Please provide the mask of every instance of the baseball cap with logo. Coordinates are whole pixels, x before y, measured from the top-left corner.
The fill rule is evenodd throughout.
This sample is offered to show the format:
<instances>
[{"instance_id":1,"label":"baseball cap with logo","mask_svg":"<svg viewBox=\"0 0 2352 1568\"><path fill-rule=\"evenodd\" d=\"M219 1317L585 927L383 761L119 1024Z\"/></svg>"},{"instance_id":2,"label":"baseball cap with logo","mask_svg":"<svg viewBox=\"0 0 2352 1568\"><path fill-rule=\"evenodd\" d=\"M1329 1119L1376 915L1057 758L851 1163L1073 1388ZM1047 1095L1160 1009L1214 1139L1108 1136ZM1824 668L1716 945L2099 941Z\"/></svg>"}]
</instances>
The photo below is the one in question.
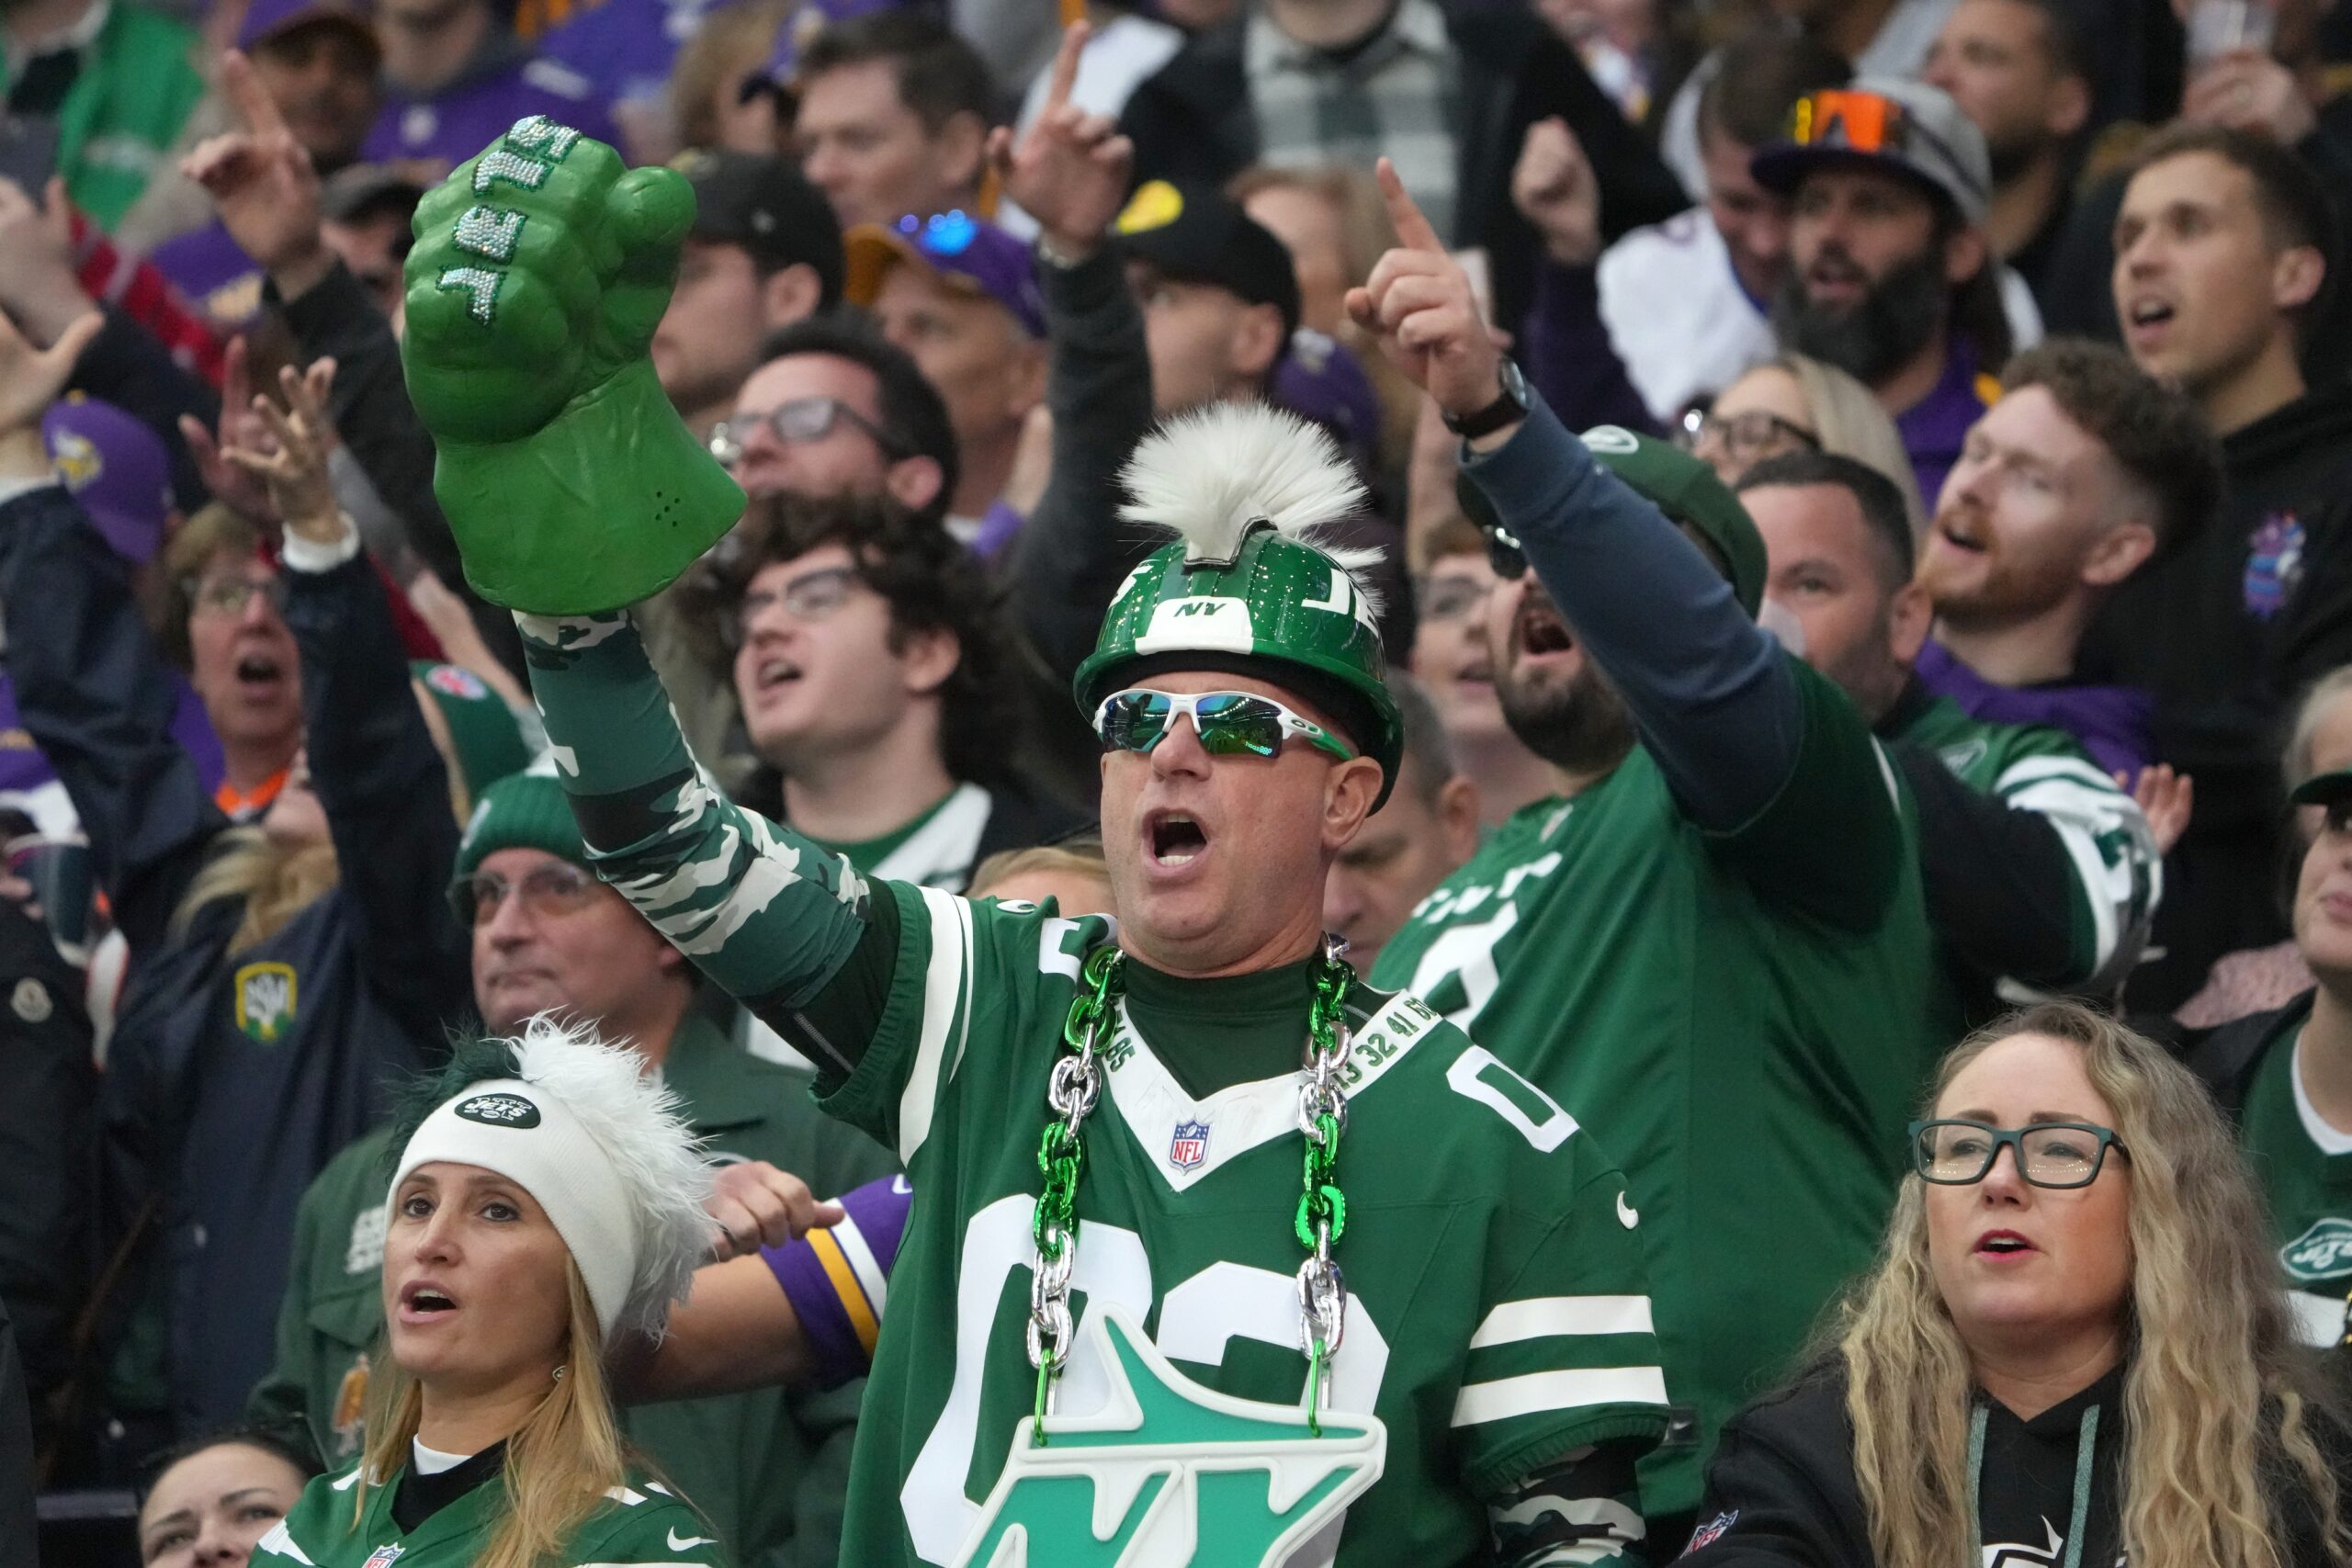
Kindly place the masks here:
<instances>
[{"instance_id":1,"label":"baseball cap with logo","mask_svg":"<svg viewBox=\"0 0 2352 1568\"><path fill-rule=\"evenodd\" d=\"M362 39L372 57L380 57L380 45L372 21L366 8L351 0L252 0L237 29L236 47L247 52L300 28L322 21L339 24Z\"/></svg>"},{"instance_id":2,"label":"baseball cap with logo","mask_svg":"<svg viewBox=\"0 0 2352 1568\"><path fill-rule=\"evenodd\" d=\"M1785 195L1792 192L1809 170L1827 164L1864 164L1883 168L1908 178L1951 203L1966 223L1979 226L1986 218L1991 183L1989 154L1984 134L1947 93L1924 82L1869 77L1844 87L1820 90L1800 100L1791 113L1787 136L1758 151L1750 169L1758 185Z\"/></svg>"},{"instance_id":3,"label":"baseball cap with logo","mask_svg":"<svg viewBox=\"0 0 2352 1568\"><path fill-rule=\"evenodd\" d=\"M809 265L820 279L821 307L831 307L841 299L843 276L842 245L839 222L825 197L793 166L778 157L729 150L695 150L680 155L671 165L688 178L697 205L692 237L742 246L764 274L793 265Z\"/></svg>"},{"instance_id":4,"label":"baseball cap with logo","mask_svg":"<svg viewBox=\"0 0 2352 1568\"><path fill-rule=\"evenodd\" d=\"M1761 536L1744 506L1706 463L1669 444L1610 424L1588 429L1579 439L1596 459L1630 488L1655 504L1669 522L1693 530L1710 547L1742 608L1753 619L1762 605L1769 558ZM1487 537L1490 552L1506 576L1526 570L1520 542L1503 525L1485 493L1466 473L1456 477L1456 502ZM1506 557L1517 559L1516 568L1506 568Z\"/></svg>"},{"instance_id":5,"label":"baseball cap with logo","mask_svg":"<svg viewBox=\"0 0 2352 1568\"><path fill-rule=\"evenodd\" d=\"M42 442L53 470L113 550L133 565L143 565L158 551L173 505L168 452L161 439L142 423L117 406L75 393L51 405L41 422Z\"/></svg>"},{"instance_id":6,"label":"baseball cap with logo","mask_svg":"<svg viewBox=\"0 0 2352 1568\"><path fill-rule=\"evenodd\" d=\"M1044 308L1029 248L996 225L957 210L923 218L909 214L891 225L860 224L844 235L845 298L859 308L872 309L888 275L900 265L910 265L953 292L991 299L1007 310L1026 335L1035 340L1046 335Z\"/></svg>"},{"instance_id":7,"label":"baseball cap with logo","mask_svg":"<svg viewBox=\"0 0 2352 1568\"><path fill-rule=\"evenodd\" d=\"M1140 186L1114 225L1128 254L1172 279L1206 283L1225 288L1252 305L1273 305L1281 313L1285 344L1299 325L1300 302L1295 268L1289 252L1273 234L1248 215L1241 206L1213 187L1153 180Z\"/></svg>"}]
</instances>

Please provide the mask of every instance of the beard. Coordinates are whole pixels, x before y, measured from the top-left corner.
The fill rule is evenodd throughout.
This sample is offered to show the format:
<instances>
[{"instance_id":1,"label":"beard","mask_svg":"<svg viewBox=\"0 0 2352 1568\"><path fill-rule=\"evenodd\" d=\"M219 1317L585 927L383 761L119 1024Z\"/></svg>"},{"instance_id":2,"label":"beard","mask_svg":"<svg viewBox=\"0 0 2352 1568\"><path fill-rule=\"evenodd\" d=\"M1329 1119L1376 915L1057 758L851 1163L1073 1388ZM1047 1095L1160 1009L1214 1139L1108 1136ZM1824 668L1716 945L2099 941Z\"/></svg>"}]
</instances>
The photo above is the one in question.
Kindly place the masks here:
<instances>
[{"instance_id":1,"label":"beard","mask_svg":"<svg viewBox=\"0 0 2352 1568\"><path fill-rule=\"evenodd\" d=\"M1849 307L1820 306L1809 300L1803 271L1792 268L1776 293L1772 315L1776 334L1783 346L1843 369L1868 386L1874 386L1915 357L1930 341L1947 313L1947 287L1939 245L1895 265L1883 276L1869 282L1859 302ZM1854 265L1839 252L1837 258Z\"/></svg>"},{"instance_id":2,"label":"beard","mask_svg":"<svg viewBox=\"0 0 2352 1568\"><path fill-rule=\"evenodd\" d=\"M1566 682L1530 681L1519 671L1515 660L1502 660L1494 671L1495 690L1506 723L1520 741L1544 761L1571 773L1590 773L1611 767L1628 754L1635 739L1632 720L1621 696L1588 655Z\"/></svg>"}]
</instances>

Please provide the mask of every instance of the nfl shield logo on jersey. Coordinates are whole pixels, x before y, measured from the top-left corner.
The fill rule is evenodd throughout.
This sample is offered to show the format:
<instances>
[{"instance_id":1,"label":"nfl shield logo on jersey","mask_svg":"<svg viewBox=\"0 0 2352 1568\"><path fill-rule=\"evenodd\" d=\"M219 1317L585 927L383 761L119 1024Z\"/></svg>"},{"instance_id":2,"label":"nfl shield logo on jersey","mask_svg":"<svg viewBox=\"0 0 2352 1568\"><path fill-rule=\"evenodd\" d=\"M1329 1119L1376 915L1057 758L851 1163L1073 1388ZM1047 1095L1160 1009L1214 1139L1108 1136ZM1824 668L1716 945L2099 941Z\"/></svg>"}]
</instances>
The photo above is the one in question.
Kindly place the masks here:
<instances>
[{"instance_id":1,"label":"nfl shield logo on jersey","mask_svg":"<svg viewBox=\"0 0 2352 1568\"><path fill-rule=\"evenodd\" d=\"M397 1544L388 1544L376 1549L366 1560L363 1568L390 1568L396 1559L404 1553L404 1546Z\"/></svg>"},{"instance_id":2,"label":"nfl shield logo on jersey","mask_svg":"<svg viewBox=\"0 0 2352 1568\"><path fill-rule=\"evenodd\" d=\"M1735 1509L1722 1513L1694 1532L1686 1550L1686 1555L1710 1544L1724 1535L1736 1522L1738 1517L1738 1510Z\"/></svg>"},{"instance_id":3,"label":"nfl shield logo on jersey","mask_svg":"<svg viewBox=\"0 0 2352 1568\"><path fill-rule=\"evenodd\" d=\"M1178 1122L1172 1135L1169 1156L1172 1166L1179 1169L1188 1170L1199 1167L1204 1159L1210 1129L1207 1123L1199 1122Z\"/></svg>"}]
</instances>

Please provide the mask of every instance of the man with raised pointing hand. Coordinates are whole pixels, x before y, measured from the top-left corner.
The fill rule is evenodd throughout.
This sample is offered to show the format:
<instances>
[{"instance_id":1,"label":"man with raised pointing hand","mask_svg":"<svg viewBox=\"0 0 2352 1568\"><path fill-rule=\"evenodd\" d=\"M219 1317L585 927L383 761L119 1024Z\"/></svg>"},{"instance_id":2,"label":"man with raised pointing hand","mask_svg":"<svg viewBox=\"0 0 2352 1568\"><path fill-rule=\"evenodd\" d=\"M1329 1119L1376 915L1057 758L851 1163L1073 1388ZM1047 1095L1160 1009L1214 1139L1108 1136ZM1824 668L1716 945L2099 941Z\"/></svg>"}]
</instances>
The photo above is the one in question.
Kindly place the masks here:
<instances>
[{"instance_id":1,"label":"man with raised pointing hand","mask_svg":"<svg viewBox=\"0 0 2352 1568\"><path fill-rule=\"evenodd\" d=\"M662 586L742 505L666 408L645 398L645 350L687 220L675 175L622 168L610 148L528 120L427 197L409 266L407 378L442 453L436 483L477 585L517 608L537 693L591 863L672 942L818 1064L821 1107L897 1146L915 1188L848 1490L843 1562L901 1563L1047 1562L1126 1561L1376 1568L1498 1562L1511 1568L1642 1560L1634 1464L1666 1425L1635 1217L1595 1130L1408 996L1370 992L1320 931L1325 874L1393 784L1401 747L1362 558L1318 540L1363 502L1344 457L1302 422L1262 409L1210 410L1147 439L1129 465L1126 516L1167 538L1119 591L1072 694L1101 738L1106 852L1120 922L876 880L719 797L687 754L624 605Z\"/></svg>"},{"instance_id":2,"label":"man with raised pointing hand","mask_svg":"<svg viewBox=\"0 0 2352 1568\"><path fill-rule=\"evenodd\" d=\"M1925 1071L1957 1024L1933 968L1910 815L1861 718L1844 695L1755 624L1768 561L1746 511L1696 458L1613 427L1571 435L1523 384L1481 322L1467 281L1385 166L1381 177L1400 239L1348 307L1466 442L1464 500L1485 515L1499 581L1486 609L1494 682L1511 729L1555 770L1556 794L1523 807L1420 907L1381 953L1376 979L1412 990L1580 1119L1597 1118L1620 1144L1651 1269L1676 1426L1642 1469L1651 1550L1663 1562L1679 1549L1714 1432L1730 1411L1784 1375L1824 1303L1869 1259L1899 1173L1888 1133L1907 1116Z\"/></svg>"}]
</instances>

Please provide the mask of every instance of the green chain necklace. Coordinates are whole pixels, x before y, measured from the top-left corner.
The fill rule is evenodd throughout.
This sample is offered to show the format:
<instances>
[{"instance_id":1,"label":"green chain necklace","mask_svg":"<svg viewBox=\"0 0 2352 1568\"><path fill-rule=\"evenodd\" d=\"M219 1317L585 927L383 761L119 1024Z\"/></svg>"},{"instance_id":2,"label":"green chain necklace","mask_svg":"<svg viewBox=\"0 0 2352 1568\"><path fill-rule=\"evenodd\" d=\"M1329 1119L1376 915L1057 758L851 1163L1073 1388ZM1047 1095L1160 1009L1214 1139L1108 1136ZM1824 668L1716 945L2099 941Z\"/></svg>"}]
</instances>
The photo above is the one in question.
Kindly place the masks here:
<instances>
[{"instance_id":1,"label":"green chain necklace","mask_svg":"<svg viewBox=\"0 0 2352 1568\"><path fill-rule=\"evenodd\" d=\"M1047 1441L1045 1425L1050 1393L1065 1364L1073 1329L1069 1301L1078 1235L1075 1205L1085 1158L1083 1127L1103 1088L1100 1055L1114 1025L1116 1000L1124 988L1124 956L1114 943L1090 954L1062 1031L1065 1052L1055 1060L1046 1096L1053 1114L1040 1140L1037 1160L1045 1180L1033 1215L1032 1304L1026 1333L1026 1348L1037 1378L1033 1433L1039 1447ZM1308 1362L1306 1406L1310 1429L1317 1437L1330 1359L1344 1336L1346 1295L1343 1275L1331 1252L1345 1229L1347 1207L1336 1176L1338 1153L1348 1109L1340 1081L1351 1048L1342 1004L1354 977L1340 939L1327 935L1315 971L1306 1049L1299 1081L1298 1124L1306 1139L1302 1192L1295 1211L1295 1232L1308 1254L1297 1275L1300 1349Z\"/></svg>"}]
</instances>

